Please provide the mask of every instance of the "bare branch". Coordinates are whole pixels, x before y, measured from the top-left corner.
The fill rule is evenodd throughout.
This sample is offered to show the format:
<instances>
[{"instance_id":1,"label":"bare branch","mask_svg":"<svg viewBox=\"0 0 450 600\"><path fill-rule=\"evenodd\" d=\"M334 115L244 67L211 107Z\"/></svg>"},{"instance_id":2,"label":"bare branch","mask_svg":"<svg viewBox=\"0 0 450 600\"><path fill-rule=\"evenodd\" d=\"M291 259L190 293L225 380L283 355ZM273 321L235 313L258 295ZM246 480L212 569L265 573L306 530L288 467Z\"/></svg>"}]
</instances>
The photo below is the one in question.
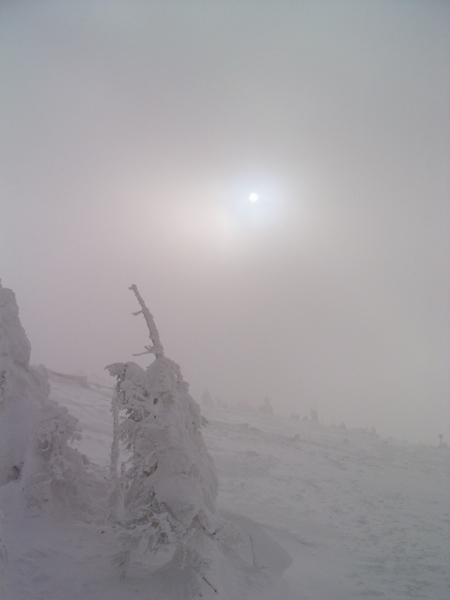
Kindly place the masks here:
<instances>
[{"instance_id":1,"label":"bare branch","mask_svg":"<svg viewBox=\"0 0 450 600\"><path fill-rule=\"evenodd\" d=\"M143 299L139 293L137 287L134 283L129 289L133 291L141 307L140 311L133 313L136 316L140 314L143 314L148 327L150 340L151 340L154 346L145 346L146 352L139 354L140 355L149 353L153 353L157 358L164 355L164 350L160 340L158 331L155 324L154 319L148 308L147 308Z\"/></svg>"}]
</instances>

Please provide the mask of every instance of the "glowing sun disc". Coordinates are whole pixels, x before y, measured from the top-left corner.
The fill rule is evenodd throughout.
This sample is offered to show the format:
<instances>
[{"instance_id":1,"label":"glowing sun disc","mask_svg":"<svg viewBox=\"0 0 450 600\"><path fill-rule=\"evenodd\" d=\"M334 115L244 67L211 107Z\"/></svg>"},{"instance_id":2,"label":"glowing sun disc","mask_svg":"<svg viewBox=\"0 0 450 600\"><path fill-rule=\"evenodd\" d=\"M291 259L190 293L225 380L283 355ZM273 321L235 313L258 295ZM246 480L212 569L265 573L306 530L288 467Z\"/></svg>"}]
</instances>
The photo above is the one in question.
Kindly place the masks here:
<instances>
[{"instance_id":1,"label":"glowing sun disc","mask_svg":"<svg viewBox=\"0 0 450 600\"><path fill-rule=\"evenodd\" d=\"M251 192L249 196L249 200L252 202L257 202L259 198L258 194L254 192Z\"/></svg>"}]
</instances>

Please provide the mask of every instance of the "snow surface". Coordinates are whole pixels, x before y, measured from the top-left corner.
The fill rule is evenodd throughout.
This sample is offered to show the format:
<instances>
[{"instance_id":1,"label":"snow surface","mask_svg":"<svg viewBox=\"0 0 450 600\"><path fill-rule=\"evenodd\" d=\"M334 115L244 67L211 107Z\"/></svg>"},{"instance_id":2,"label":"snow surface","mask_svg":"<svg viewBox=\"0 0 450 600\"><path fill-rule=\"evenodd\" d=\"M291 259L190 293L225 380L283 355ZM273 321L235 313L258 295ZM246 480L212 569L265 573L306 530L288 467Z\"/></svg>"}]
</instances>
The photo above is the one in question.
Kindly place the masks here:
<instances>
[{"instance_id":1,"label":"snow surface","mask_svg":"<svg viewBox=\"0 0 450 600\"><path fill-rule=\"evenodd\" d=\"M243 529L240 552L264 575L258 580L242 571L233 582L227 581L234 571L213 574L218 593L207 597L242 600L345 600L358 599L411 600L448 600L450 596L450 499L449 448L417 446L379 438L359 430L324 427L311 421L301 422L251 411L204 406L201 411L208 421L202 433L219 475L218 505L225 517L232 520ZM4 583L4 600L133 600L187 599L188 593L173 573L153 573L144 562L136 561L125 579L120 579L111 564L117 543L115 531L96 522L76 521L50 515L29 516L17 493L17 481L0 487L0 502L3 512L3 540L9 556ZM108 467L112 436L111 387L75 377L51 374L51 397L79 419L84 434L78 449L98 465Z\"/></svg>"}]
</instances>

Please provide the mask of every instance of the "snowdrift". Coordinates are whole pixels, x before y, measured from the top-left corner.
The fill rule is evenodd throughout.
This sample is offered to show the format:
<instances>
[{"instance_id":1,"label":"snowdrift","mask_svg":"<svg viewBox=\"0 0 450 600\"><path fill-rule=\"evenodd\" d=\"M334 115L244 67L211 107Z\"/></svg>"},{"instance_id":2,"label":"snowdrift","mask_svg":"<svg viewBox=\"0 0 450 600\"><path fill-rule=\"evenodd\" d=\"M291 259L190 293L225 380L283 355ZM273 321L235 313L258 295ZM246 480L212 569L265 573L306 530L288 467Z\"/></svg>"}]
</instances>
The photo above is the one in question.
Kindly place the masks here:
<instances>
[{"instance_id":1,"label":"snowdrift","mask_svg":"<svg viewBox=\"0 0 450 600\"><path fill-rule=\"evenodd\" d=\"M449 600L450 512L449 450L446 446L428 447L382 439L365 431L326 427L312 421L289 420L268 412L204 406L203 443L214 464L209 500L205 500L211 515L198 525L215 523L206 536L199 536L200 557L208 556L208 569L199 568L171 546L151 558L145 547L136 547L125 578L121 578L113 562L122 541L123 523L109 519L112 487L110 474L113 431L111 400L118 390L97 381L30 367L30 346L19 320L13 293L0 288L0 385L1 471L0 502L4 515L1 523L0 558L4 600L168 600L212 597L222 600L357 600L364 598L391 600ZM178 393L188 393L178 375L145 398L151 402L170 386ZM187 491L180 508L190 526L197 514L187 507L204 505L197 495L189 505ZM198 424L200 414L195 407L183 414ZM121 440L121 457L131 457L134 448L126 448ZM214 540L218 523L222 524L220 544ZM162 491L170 503L175 498L170 489ZM161 375L172 377L170 363ZM183 478L187 462L176 476ZM198 573L206 576L199 588Z\"/></svg>"},{"instance_id":2,"label":"snowdrift","mask_svg":"<svg viewBox=\"0 0 450 600\"><path fill-rule=\"evenodd\" d=\"M243 556L239 568L230 556L218 566L216 577L218 595L211 591L213 598L264 600L343 600L369 598L391 600L447 600L449 593L450 512L448 502L450 490L448 449L422 446L378 438L363 431L325 427L309 422L297 422L277 416L266 418L256 412L207 407L201 409L208 421L203 434L217 469L220 485L216 504L224 519L233 521L242 531L235 556ZM149 570L145 555L133 562L127 577L121 580L110 562L116 551L117 530L105 529L100 522L72 522L51 516L31 517L24 506L18 503L13 484L0 487L0 501L5 515L3 531L9 557L5 578L5 600L122 600L127 597L143 600L186 598L186 582L171 572L157 573ZM107 471L112 436L111 397L113 389L90 380L88 389L72 379L50 374L51 398L66 407L80 422L84 437L76 443L78 450Z\"/></svg>"}]
</instances>

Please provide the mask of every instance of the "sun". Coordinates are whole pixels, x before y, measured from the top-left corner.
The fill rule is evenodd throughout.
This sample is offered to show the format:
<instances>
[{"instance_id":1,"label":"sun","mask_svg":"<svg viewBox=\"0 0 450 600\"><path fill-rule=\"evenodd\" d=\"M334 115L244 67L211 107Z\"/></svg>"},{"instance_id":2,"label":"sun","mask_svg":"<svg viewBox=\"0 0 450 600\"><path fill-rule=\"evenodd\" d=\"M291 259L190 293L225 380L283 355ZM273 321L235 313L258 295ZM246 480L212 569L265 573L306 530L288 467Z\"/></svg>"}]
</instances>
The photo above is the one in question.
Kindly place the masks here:
<instances>
[{"instance_id":1,"label":"sun","mask_svg":"<svg viewBox=\"0 0 450 600\"><path fill-rule=\"evenodd\" d=\"M259 197L257 193L253 192L249 194L249 200L252 202L257 202L259 199Z\"/></svg>"}]
</instances>

